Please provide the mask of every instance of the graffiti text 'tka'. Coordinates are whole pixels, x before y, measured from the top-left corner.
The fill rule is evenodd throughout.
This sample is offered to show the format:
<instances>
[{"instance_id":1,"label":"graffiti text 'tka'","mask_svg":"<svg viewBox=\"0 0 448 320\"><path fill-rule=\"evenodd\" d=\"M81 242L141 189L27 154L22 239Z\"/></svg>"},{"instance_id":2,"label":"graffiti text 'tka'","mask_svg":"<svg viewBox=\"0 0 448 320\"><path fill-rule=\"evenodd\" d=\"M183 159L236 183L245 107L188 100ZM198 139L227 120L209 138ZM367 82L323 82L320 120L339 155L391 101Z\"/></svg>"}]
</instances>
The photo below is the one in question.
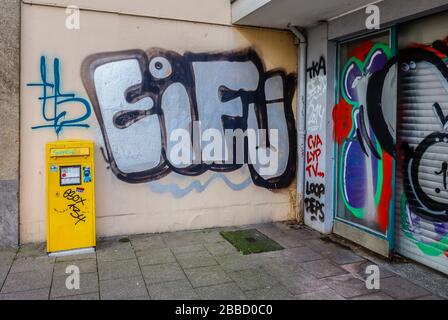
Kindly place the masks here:
<instances>
[{"instance_id":1,"label":"graffiti text 'tka'","mask_svg":"<svg viewBox=\"0 0 448 320\"><path fill-rule=\"evenodd\" d=\"M91 107L88 100L78 97L73 93L61 93L60 72L60 60L55 57L53 64L53 83L51 79L47 79L47 72L46 59L43 55L40 60L40 67L41 83L30 83L26 86L35 87L42 87L42 95L38 98L42 106L42 118L48 123L32 127L32 129L53 128L58 136L64 127L80 127L87 128L90 126L82 122L90 117L91 113ZM80 113L77 109L75 113L81 115L76 117L71 117L68 113L77 105L82 108ZM61 110L62 106L66 106L63 111Z\"/></svg>"}]
</instances>

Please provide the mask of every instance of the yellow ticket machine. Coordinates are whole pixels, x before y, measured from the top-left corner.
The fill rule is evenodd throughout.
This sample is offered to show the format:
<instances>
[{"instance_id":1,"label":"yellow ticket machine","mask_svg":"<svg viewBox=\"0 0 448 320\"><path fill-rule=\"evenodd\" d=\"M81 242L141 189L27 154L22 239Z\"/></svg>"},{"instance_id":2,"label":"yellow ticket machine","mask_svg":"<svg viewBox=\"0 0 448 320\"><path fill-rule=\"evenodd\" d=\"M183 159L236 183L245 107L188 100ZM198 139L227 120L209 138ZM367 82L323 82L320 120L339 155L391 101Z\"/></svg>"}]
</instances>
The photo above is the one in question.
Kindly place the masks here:
<instances>
[{"instance_id":1,"label":"yellow ticket machine","mask_svg":"<svg viewBox=\"0 0 448 320\"><path fill-rule=\"evenodd\" d=\"M47 196L47 253L55 253L83 249L93 249L96 245L95 218L94 159L94 142L77 140L67 140L47 144L46 148Z\"/></svg>"}]
</instances>

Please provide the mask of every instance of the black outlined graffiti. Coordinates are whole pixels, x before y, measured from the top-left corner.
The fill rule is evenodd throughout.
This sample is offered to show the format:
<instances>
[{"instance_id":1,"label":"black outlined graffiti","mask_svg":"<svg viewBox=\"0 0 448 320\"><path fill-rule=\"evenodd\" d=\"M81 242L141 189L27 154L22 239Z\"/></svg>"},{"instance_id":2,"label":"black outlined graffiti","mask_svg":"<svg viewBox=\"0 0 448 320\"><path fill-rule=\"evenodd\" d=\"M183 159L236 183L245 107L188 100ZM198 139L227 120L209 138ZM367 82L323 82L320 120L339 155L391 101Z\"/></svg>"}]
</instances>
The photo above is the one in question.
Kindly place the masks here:
<instances>
[{"instance_id":1,"label":"black outlined graffiti","mask_svg":"<svg viewBox=\"0 0 448 320\"><path fill-rule=\"evenodd\" d=\"M310 79L312 79L322 74L323 74L325 77L327 73L326 68L326 61L324 57L322 57L324 56L320 57L319 62L315 61L312 62L310 67L307 68L307 72Z\"/></svg>"},{"instance_id":2,"label":"black outlined graffiti","mask_svg":"<svg viewBox=\"0 0 448 320\"><path fill-rule=\"evenodd\" d=\"M448 116L445 116L439 103L435 102L433 106L433 109L435 113L438 117L442 126L445 131L448 131Z\"/></svg>"},{"instance_id":3,"label":"black outlined graffiti","mask_svg":"<svg viewBox=\"0 0 448 320\"><path fill-rule=\"evenodd\" d=\"M448 162L443 162L442 165L442 167L440 171L436 171L435 174L438 175L442 175L443 179L443 188L446 190L448 190L447 183L447 176L448 166ZM435 189L436 193L440 194L441 193L441 189L437 188Z\"/></svg>"},{"instance_id":4,"label":"black outlined graffiti","mask_svg":"<svg viewBox=\"0 0 448 320\"><path fill-rule=\"evenodd\" d=\"M75 191L71 189L67 189L62 196L70 202L67 206L70 211L70 215L76 220L75 225L78 225L79 222L86 222L86 217L82 212L80 207L84 207L86 199L85 199L78 195Z\"/></svg>"},{"instance_id":5,"label":"black outlined graffiti","mask_svg":"<svg viewBox=\"0 0 448 320\"><path fill-rule=\"evenodd\" d=\"M198 176L209 170L216 172L230 172L241 168L243 164L213 162L195 161L186 166L177 166L170 163L168 156L170 149L169 134L175 126L187 129L191 134L191 145L197 145L197 137L192 123L200 121L202 125L222 131L239 129L244 132L249 128L261 129L280 128L279 140L284 162L281 173L274 176L262 176L256 166L247 162L254 185L270 189L277 189L289 186L295 176L297 143L294 117L292 110L292 101L296 85L295 75L287 75L281 70L266 71L257 53L252 49L223 53L186 53L182 55L172 51L155 48L148 51L136 50L91 55L85 60L82 67L82 78L100 125L106 149L104 155L112 171L120 180L130 183L143 183L160 179L172 172L188 176ZM131 153L139 160L139 164L125 169L124 155L132 159ZM135 143L134 150L119 151L126 147L124 141ZM237 147L234 139L233 145L228 145L235 156ZM247 138L244 144L246 161L247 160ZM266 138L266 148L270 147L269 137ZM223 108L227 106L232 109L229 113Z\"/></svg>"},{"instance_id":6,"label":"black outlined graffiti","mask_svg":"<svg viewBox=\"0 0 448 320\"><path fill-rule=\"evenodd\" d=\"M378 141L384 150L395 159L396 155L395 130L395 124L391 124L389 117L385 116L384 109L394 109L395 103L391 96L383 94L384 90L390 88L390 82L396 83L395 75L396 73L396 57L390 59L383 69L373 74L369 81L367 93L367 115L372 129ZM373 155L379 159L381 158L372 144L367 132L361 132L363 139L369 143L368 147L372 151ZM361 111L363 128L365 128L364 111ZM395 94L395 89L391 91Z\"/></svg>"},{"instance_id":7,"label":"black outlined graffiti","mask_svg":"<svg viewBox=\"0 0 448 320\"><path fill-rule=\"evenodd\" d=\"M442 160L443 153L435 157L439 152L448 146L448 130L447 121L448 117L444 114L439 102L434 102L433 106L434 116L440 124L440 131L433 132L427 136L418 144L416 148L412 148L408 143L404 143L400 146L404 152L404 183L406 198L414 214L433 222L448 222L448 201L440 194L447 191L447 178L448 164L445 158ZM409 72L410 70L418 68L418 63L425 63L426 66L434 66L441 76L440 79L448 80L448 68L445 62L431 50L426 50L422 48L409 48L400 52L399 59L399 64L403 72ZM431 161L432 165L440 168L432 172L434 176L440 176L440 183L434 183L430 186L422 181L421 165L429 161Z\"/></svg>"},{"instance_id":8,"label":"black outlined graffiti","mask_svg":"<svg viewBox=\"0 0 448 320\"><path fill-rule=\"evenodd\" d=\"M325 218L324 209L324 205L321 201L321 197L325 194L325 184L312 183L308 182L306 184L306 197L304 201L306 207L306 211L311 215L310 218L313 222L319 219L320 222L324 222Z\"/></svg>"},{"instance_id":9,"label":"black outlined graffiti","mask_svg":"<svg viewBox=\"0 0 448 320\"><path fill-rule=\"evenodd\" d=\"M421 160L430 147L440 144L448 144L448 133L435 132L424 139L418 146L415 151L407 145L405 143L402 147L406 155L404 168L405 172L404 178L405 184L405 190L407 199L412 208L413 212L431 221L448 222L448 208L447 203L439 201L434 198L429 196L422 186L419 176ZM444 188L446 185L446 162L443 162L441 171L439 173L435 172L436 175L440 175L443 173ZM439 194L442 190L438 187L434 191Z\"/></svg>"}]
</instances>

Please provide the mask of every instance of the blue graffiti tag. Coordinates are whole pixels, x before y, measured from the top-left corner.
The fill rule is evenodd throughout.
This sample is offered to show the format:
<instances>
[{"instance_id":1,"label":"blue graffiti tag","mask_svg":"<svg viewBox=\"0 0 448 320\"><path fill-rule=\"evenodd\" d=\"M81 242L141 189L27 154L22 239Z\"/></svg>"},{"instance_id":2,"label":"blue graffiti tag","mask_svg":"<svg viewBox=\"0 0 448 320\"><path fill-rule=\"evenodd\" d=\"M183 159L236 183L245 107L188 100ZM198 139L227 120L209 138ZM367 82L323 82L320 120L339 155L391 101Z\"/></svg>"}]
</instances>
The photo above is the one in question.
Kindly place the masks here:
<instances>
[{"instance_id":1,"label":"blue graffiti tag","mask_svg":"<svg viewBox=\"0 0 448 320\"><path fill-rule=\"evenodd\" d=\"M26 86L33 87L42 87L42 95L37 99L41 101L42 107L42 115L45 121L49 122L50 124L34 126L32 129L53 128L58 136L64 127L76 127L89 128L90 126L82 122L89 118L91 114L91 107L88 100L78 97L73 93L61 93L60 82L60 60L57 58L54 59L53 67L54 77L54 83L49 82L47 79L46 57L41 56L40 61L40 72L42 83L30 83ZM85 111L83 115L77 118L66 120L67 112L60 110L60 107L65 104L77 104L77 103L82 105L84 107ZM48 113L52 103L53 107L53 113L50 117Z\"/></svg>"}]
</instances>

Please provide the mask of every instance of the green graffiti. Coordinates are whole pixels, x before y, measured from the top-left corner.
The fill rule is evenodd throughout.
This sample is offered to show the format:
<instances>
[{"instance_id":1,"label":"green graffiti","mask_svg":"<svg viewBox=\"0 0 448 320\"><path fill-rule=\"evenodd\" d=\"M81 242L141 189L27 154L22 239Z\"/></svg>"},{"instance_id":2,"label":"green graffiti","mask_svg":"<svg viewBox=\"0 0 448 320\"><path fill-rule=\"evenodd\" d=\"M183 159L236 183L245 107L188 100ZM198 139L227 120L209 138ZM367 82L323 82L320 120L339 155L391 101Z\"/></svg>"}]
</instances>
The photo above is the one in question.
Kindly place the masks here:
<instances>
[{"instance_id":1,"label":"green graffiti","mask_svg":"<svg viewBox=\"0 0 448 320\"><path fill-rule=\"evenodd\" d=\"M405 194L403 193L400 200L400 218L401 222L402 230L406 237L410 239L424 254L433 257L437 257L443 255L448 248L448 234L441 239L440 241L436 242L428 243L424 243L414 237L413 233L410 228L406 212L406 204L407 202Z\"/></svg>"},{"instance_id":2,"label":"green graffiti","mask_svg":"<svg viewBox=\"0 0 448 320\"><path fill-rule=\"evenodd\" d=\"M353 107L352 112L352 127L349 136L350 137L356 136L356 129L355 114L360 107L360 101L351 100L347 95L344 89L344 80L349 67L352 63L356 64L359 69L366 76L367 65L375 52L378 50L382 50L388 60L392 58L393 56L391 49L385 44L378 43L372 47L364 62L359 60L357 57L351 57L345 65L343 69L340 81L340 89L343 99ZM376 191L374 195L374 201L376 208L379 205L383 189L383 182L384 178L383 173L383 151L379 142L376 138L374 138L377 151L380 157L378 161L377 174ZM350 142L351 141L343 141L341 156L339 160L339 186L340 190L344 190L344 172L346 156L345 155ZM349 201L346 196L345 192L342 192L342 198L347 209L358 219L364 219L368 209L364 208L356 208L350 205Z\"/></svg>"}]
</instances>

